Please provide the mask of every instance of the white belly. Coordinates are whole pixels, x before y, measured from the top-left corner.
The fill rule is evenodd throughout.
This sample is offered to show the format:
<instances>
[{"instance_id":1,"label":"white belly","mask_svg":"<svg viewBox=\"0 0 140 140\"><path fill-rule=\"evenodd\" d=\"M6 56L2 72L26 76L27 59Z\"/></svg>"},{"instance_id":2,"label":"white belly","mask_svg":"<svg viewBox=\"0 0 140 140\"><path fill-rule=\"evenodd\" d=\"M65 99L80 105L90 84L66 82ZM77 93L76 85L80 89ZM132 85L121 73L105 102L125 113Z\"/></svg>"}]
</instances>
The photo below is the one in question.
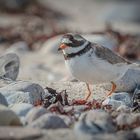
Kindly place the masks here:
<instances>
[{"instance_id":1,"label":"white belly","mask_svg":"<svg viewBox=\"0 0 140 140\"><path fill-rule=\"evenodd\" d=\"M109 82L117 80L120 77L125 73L126 69L127 68L122 67L114 66L111 64L103 60L99 59L98 60L95 56L89 57L88 58L88 54L84 54L84 55L74 57L74 58L65 61L68 68L74 77L80 80L81 81L91 84L97 84Z\"/></svg>"}]
</instances>

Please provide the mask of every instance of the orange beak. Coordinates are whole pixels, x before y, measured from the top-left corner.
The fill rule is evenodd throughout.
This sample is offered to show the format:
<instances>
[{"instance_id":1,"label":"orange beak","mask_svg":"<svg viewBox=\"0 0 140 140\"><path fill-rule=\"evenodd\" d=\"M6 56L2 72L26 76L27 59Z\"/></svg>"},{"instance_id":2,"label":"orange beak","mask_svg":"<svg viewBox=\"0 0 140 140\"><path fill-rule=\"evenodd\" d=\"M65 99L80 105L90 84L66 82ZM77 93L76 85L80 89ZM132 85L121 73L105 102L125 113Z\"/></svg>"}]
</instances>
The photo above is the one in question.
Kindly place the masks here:
<instances>
[{"instance_id":1,"label":"orange beak","mask_svg":"<svg viewBox=\"0 0 140 140\"><path fill-rule=\"evenodd\" d=\"M58 51L62 50L68 47L67 45L63 44L61 44L58 49Z\"/></svg>"}]
</instances>

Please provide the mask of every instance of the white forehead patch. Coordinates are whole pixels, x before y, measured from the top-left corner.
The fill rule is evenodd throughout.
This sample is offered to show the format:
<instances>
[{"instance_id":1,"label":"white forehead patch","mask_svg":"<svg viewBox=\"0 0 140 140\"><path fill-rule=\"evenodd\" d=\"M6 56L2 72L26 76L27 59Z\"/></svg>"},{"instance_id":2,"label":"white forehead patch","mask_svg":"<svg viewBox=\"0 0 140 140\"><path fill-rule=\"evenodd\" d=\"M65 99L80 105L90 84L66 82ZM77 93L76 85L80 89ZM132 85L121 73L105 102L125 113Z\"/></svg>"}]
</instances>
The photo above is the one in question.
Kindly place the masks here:
<instances>
[{"instance_id":1,"label":"white forehead patch","mask_svg":"<svg viewBox=\"0 0 140 140\"><path fill-rule=\"evenodd\" d=\"M71 41L67 38L63 38L62 41L62 43L72 43L72 41Z\"/></svg>"}]
</instances>

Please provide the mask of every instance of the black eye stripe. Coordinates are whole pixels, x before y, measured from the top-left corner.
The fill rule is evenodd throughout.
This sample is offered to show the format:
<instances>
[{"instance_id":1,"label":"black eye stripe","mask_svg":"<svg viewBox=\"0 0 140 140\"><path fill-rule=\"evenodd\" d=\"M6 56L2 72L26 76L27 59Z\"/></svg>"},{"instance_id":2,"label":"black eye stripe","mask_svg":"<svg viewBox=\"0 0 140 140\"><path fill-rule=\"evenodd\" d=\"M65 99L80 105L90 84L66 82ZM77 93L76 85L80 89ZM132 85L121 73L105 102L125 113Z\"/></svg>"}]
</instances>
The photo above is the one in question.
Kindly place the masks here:
<instances>
[{"instance_id":1,"label":"black eye stripe","mask_svg":"<svg viewBox=\"0 0 140 140\"><path fill-rule=\"evenodd\" d=\"M67 46L72 47L79 47L84 44L84 41L75 41L71 43L65 43Z\"/></svg>"}]
</instances>

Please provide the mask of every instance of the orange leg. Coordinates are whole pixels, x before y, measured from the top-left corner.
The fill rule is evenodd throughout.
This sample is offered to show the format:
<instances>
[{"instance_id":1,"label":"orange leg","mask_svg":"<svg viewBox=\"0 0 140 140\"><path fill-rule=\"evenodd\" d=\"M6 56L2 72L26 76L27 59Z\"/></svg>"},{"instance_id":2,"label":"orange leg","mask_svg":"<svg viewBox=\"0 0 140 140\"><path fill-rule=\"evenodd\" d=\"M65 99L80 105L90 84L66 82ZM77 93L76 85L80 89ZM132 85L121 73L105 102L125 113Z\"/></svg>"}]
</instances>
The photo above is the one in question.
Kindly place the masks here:
<instances>
[{"instance_id":1,"label":"orange leg","mask_svg":"<svg viewBox=\"0 0 140 140\"><path fill-rule=\"evenodd\" d=\"M107 97L111 96L113 92L114 92L116 88L116 84L113 82L111 82L112 86L111 90L107 95Z\"/></svg>"},{"instance_id":2,"label":"orange leg","mask_svg":"<svg viewBox=\"0 0 140 140\"><path fill-rule=\"evenodd\" d=\"M85 99L78 100L74 100L74 104L79 104L80 105L85 104L91 95L91 91L89 86L90 85L86 83L86 88L87 86L88 93L85 98Z\"/></svg>"},{"instance_id":3,"label":"orange leg","mask_svg":"<svg viewBox=\"0 0 140 140\"><path fill-rule=\"evenodd\" d=\"M87 101L91 95L91 92L89 84L86 83L87 88L88 92L88 93L85 99Z\"/></svg>"}]
</instances>

